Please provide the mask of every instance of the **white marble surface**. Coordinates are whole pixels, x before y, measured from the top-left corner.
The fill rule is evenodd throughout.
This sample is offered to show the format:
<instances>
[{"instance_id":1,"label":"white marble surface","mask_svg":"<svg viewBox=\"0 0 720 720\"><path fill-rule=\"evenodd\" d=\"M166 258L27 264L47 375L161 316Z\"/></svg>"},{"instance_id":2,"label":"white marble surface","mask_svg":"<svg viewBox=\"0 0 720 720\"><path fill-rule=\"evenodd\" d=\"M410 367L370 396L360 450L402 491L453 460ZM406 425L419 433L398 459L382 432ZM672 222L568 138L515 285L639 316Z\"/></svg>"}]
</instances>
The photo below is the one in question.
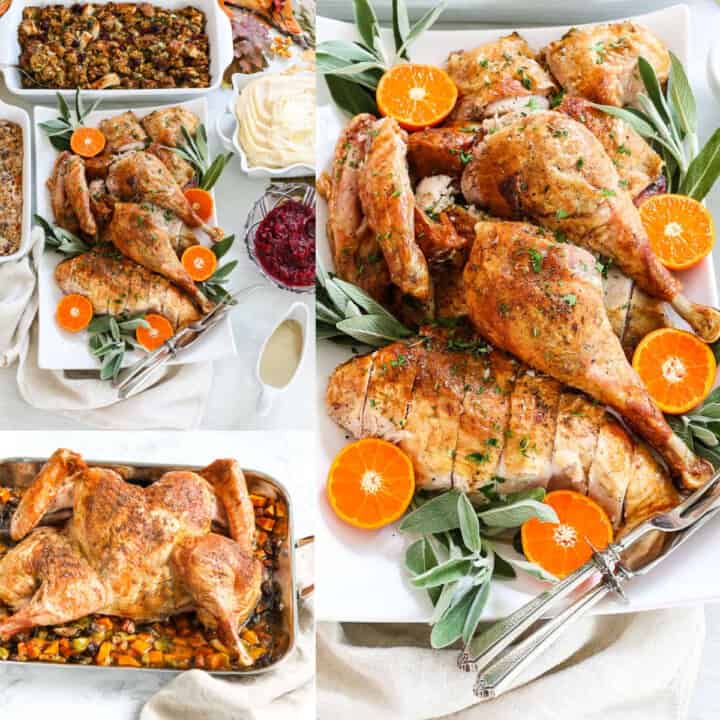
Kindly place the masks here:
<instances>
[{"instance_id":1,"label":"white marble surface","mask_svg":"<svg viewBox=\"0 0 720 720\"><path fill-rule=\"evenodd\" d=\"M198 432L193 434L160 432L131 433L121 432L94 432L38 433L9 431L0 434L0 458L19 456L47 456L60 444L80 452L89 459L204 464L220 457L236 457L244 467L267 472L282 482L289 490L293 504L296 539L314 533L313 461L311 439L306 432ZM175 675L141 671L114 669L109 672L96 668L71 668L59 666L33 666L11 667L0 663L0 714L4 720L33 720L46 717L58 720L100 717L104 720L126 720L137 717L142 704Z\"/></svg>"},{"instance_id":2,"label":"white marble surface","mask_svg":"<svg viewBox=\"0 0 720 720\"><path fill-rule=\"evenodd\" d=\"M260 179L251 179L242 173L239 159L233 158L215 189L219 221L228 234L235 233L236 241L232 250L223 260L239 259L239 266L233 273L231 287L237 289L260 282L265 284L266 289L253 295L233 312L233 325L238 354L213 362L213 382L205 414L200 427L204 429L286 429L309 430L314 426L314 416L307 403L307 398L314 397L314 320L311 324L310 349L291 387L276 403L267 417L259 417L255 411L258 394L255 372L258 351L264 339L294 301L302 300L313 313L312 294L301 295L281 290L264 280L248 256L242 233L247 213L252 205L263 193L268 181ZM35 409L25 403L18 391L16 381L16 366L0 369L0 429L34 429L53 430L88 427L78 421ZM208 130L211 154L221 151L214 123L228 105L230 90L220 90L208 94L209 118ZM31 106L8 93L0 77L0 100L31 110ZM44 184L46 178L34 178L35 186ZM103 103L103 107L113 107L112 103Z\"/></svg>"}]
</instances>

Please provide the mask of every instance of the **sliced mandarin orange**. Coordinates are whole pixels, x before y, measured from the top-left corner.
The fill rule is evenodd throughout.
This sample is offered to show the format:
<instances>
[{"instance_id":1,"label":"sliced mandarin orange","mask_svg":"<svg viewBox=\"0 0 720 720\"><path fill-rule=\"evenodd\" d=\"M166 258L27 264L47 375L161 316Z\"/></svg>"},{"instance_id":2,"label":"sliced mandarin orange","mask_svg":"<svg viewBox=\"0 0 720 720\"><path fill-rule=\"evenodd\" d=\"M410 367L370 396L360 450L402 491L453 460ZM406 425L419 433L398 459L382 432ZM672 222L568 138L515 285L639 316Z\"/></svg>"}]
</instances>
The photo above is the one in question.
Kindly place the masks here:
<instances>
[{"instance_id":1,"label":"sliced mandarin orange","mask_svg":"<svg viewBox=\"0 0 720 720\"><path fill-rule=\"evenodd\" d=\"M382 76L377 86L376 97L379 110L383 115L393 117L406 130L417 130L437 125L447 117L455 105L458 93L456 86L448 74L437 66L409 63L402 63L391 68Z\"/></svg>"},{"instance_id":2,"label":"sliced mandarin orange","mask_svg":"<svg viewBox=\"0 0 720 720\"><path fill-rule=\"evenodd\" d=\"M73 333L78 332L86 328L90 323L93 317L93 305L87 297L77 294L70 294L64 296L57 305L56 312L56 319L60 327L65 330Z\"/></svg>"},{"instance_id":3,"label":"sliced mandarin orange","mask_svg":"<svg viewBox=\"0 0 720 720\"><path fill-rule=\"evenodd\" d=\"M174 331L170 322L163 316L155 314L148 314L144 318L151 327L148 328L141 326L136 329L136 339L145 349L151 352L155 350L174 335Z\"/></svg>"},{"instance_id":4,"label":"sliced mandarin orange","mask_svg":"<svg viewBox=\"0 0 720 720\"><path fill-rule=\"evenodd\" d=\"M563 578L586 563L592 555L592 547L603 550L613 539L612 526L605 512L597 503L581 493L568 490L559 490L548 493L544 501L554 509L558 517L559 523L543 522L536 518L526 521L521 528L521 535L523 551L527 558L558 578Z\"/></svg>"},{"instance_id":5,"label":"sliced mandarin orange","mask_svg":"<svg viewBox=\"0 0 720 720\"><path fill-rule=\"evenodd\" d=\"M207 190L195 187L196 188L190 188L184 191L184 195L190 204L194 212L204 221L208 221L212 215L214 204L212 196Z\"/></svg>"},{"instance_id":6,"label":"sliced mandarin orange","mask_svg":"<svg viewBox=\"0 0 720 720\"><path fill-rule=\"evenodd\" d=\"M644 337L635 350L632 365L643 381L650 395L660 409L669 414L682 414L693 408L705 399L712 389L716 373L716 360L709 346L691 333L673 328L661 328L650 333Z\"/></svg>"},{"instance_id":7,"label":"sliced mandarin orange","mask_svg":"<svg viewBox=\"0 0 720 720\"><path fill-rule=\"evenodd\" d=\"M414 469L409 457L392 443L374 438L366 438L350 444L341 450L335 458L329 471L326 489L329 502L334 511L342 520L358 528L369 529L379 528L393 522L401 517L411 502L415 488Z\"/></svg>"},{"instance_id":8,"label":"sliced mandarin orange","mask_svg":"<svg viewBox=\"0 0 720 720\"><path fill-rule=\"evenodd\" d=\"M189 247L183 252L182 259L182 263L184 267L193 280L198 281L204 281L210 278L214 274L218 263L217 258L210 248L200 245L194 245Z\"/></svg>"},{"instance_id":9,"label":"sliced mandarin orange","mask_svg":"<svg viewBox=\"0 0 720 720\"><path fill-rule=\"evenodd\" d=\"M105 147L106 143L106 139L103 133L99 129L88 127L79 127L72 133L70 142L71 148L75 153L83 157L89 158L98 155Z\"/></svg>"},{"instance_id":10,"label":"sliced mandarin orange","mask_svg":"<svg viewBox=\"0 0 720 720\"><path fill-rule=\"evenodd\" d=\"M666 267L676 270L688 269L698 263L710 253L714 244L714 226L712 216L705 206L690 197L673 194L660 194L651 197L642 203L639 210L642 221L654 253Z\"/></svg>"}]
</instances>

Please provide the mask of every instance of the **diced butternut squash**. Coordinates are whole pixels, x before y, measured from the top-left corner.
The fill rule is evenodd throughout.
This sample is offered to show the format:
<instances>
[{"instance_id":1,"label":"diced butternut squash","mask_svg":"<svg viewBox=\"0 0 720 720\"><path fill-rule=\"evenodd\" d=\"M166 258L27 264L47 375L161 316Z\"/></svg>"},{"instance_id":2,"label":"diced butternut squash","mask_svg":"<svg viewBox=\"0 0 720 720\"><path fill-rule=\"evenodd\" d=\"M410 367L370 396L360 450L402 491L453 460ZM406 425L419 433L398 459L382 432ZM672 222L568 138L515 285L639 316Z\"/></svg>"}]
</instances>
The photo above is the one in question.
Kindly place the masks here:
<instances>
[{"instance_id":1,"label":"diced butternut squash","mask_svg":"<svg viewBox=\"0 0 720 720\"><path fill-rule=\"evenodd\" d=\"M141 667L141 663L135 658L129 655L123 654L117 657L117 665L125 667Z\"/></svg>"},{"instance_id":2,"label":"diced butternut squash","mask_svg":"<svg viewBox=\"0 0 720 720\"><path fill-rule=\"evenodd\" d=\"M104 641L100 646L95 659L97 665L105 665L109 664L110 660L110 653L113 647L112 643L108 641Z\"/></svg>"}]
</instances>

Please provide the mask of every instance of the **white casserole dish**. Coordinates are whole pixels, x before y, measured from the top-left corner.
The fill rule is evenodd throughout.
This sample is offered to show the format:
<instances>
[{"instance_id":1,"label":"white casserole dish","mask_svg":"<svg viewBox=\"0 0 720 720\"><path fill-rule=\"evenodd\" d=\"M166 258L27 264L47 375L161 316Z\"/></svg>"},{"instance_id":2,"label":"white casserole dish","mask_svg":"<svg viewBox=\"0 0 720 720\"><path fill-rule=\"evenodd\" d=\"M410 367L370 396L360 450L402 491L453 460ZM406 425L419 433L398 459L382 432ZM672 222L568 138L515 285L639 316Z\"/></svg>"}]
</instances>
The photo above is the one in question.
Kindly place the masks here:
<instances>
[{"instance_id":1,"label":"white casserole dish","mask_svg":"<svg viewBox=\"0 0 720 720\"><path fill-rule=\"evenodd\" d=\"M23 175L22 184L23 201L21 225L21 239L19 249L14 253L7 255L0 255L0 264L11 261L17 260L22 257L28 252L31 241L32 174L31 125L28 113L22 108L6 104L0 100L0 120L8 120L20 126L22 130L23 140L23 164L22 171Z\"/></svg>"},{"instance_id":2,"label":"white casserole dish","mask_svg":"<svg viewBox=\"0 0 720 720\"><path fill-rule=\"evenodd\" d=\"M224 114L216 120L216 130L224 146L228 152L233 152L239 156L243 173L251 177L264 178L287 178L314 175L315 171L314 166L298 163L281 168L273 168L257 165L250 165L246 154L238 138L238 121L235 111L236 102L243 89L252 81L268 75L281 74L283 70L276 68L270 68L259 73L249 74L233 74L232 79L233 93ZM314 73L302 71L296 75L309 75L315 77ZM232 130L228 136L224 129L231 126Z\"/></svg>"},{"instance_id":3,"label":"white casserole dish","mask_svg":"<svg viewBox=\"0 0 720 720\"><path fill-rule=\"evenodd\" d=\"M176 99L200 96L220 87L224 71L233 60L233 43L230 21L216 0L153 0L152 5L166 9L175 10L185 7L194 7L204 12L206 19L206 30L209 40L211 85L206 88L117 89L97 90L83 90L83 97L89 99L102 97L114 101L129 101L140 102L147 101L168 102ZM20 48L17 35L24 8L29 6L42 7L53 5L77 5L73 0L13 0L9 9L0 21L0 70L4 75L7 88L10 93L23 97L30 101L42 101L53 100L58 92L71 97L75 90L35 89L22 87L21 73L17 67L20 55ZM93 0L92 4L107 4L110 0ZM120 2L132 2L132 0L120 0Z\"/></svg>"}]
</instances>

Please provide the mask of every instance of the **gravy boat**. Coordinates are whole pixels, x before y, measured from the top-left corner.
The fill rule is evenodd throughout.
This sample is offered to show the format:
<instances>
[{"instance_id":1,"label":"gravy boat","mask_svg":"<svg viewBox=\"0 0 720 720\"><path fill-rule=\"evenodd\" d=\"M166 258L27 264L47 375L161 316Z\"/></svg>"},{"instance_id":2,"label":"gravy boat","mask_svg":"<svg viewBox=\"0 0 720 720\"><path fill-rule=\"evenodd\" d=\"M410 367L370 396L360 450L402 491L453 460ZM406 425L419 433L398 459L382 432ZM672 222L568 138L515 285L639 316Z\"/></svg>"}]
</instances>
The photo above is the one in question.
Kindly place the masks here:
<instances>
[{"instance_id":1,"label":"gravy boat","mask_svg":"<svg viewBox=\"0 0 720 720\"><path fill-rule=\"evenodd\" d=\"M277 321L261 346L256 363L256 379L260 387L260 391L256 408L257 414L262 417L268 415L277 397L285 393L295 379L307 353L308 347L308 329L310 318L307 306L300 302L294 302L283 316ZM276 387L265 383L262 379L260 371L261 362L269 341L285 320L295 320L300 326L302 333L302 343L297 365L291 377L283 387Z\"/></svg>"}]
</instances>

